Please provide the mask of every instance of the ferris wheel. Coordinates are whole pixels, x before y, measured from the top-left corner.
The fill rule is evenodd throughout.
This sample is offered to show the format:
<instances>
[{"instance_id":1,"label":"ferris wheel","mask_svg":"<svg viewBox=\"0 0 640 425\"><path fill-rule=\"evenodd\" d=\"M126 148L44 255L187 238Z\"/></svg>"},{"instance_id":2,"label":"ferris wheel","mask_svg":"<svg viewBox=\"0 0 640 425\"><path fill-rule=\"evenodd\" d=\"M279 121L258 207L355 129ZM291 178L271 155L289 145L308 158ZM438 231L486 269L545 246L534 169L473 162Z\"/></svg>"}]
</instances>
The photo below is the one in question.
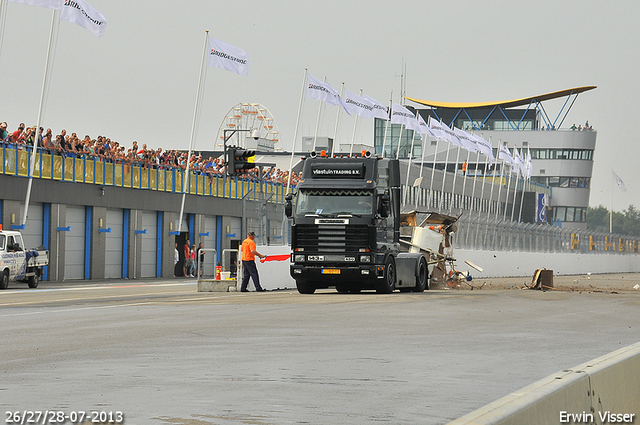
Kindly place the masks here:
<instances>
[{"instance_id":1,"label":"ferris wheel","mask_svg":"<svg viewBox=\"0 0 640 425\"><path fill-rule=\"evenodd\" d=\"M216 140L216 147L222 147L224 144L224 130L250 130L252 135L257 129L260 138L272 141L274 145L274 150L280 150L278 144L280 137L280 133L273 116L266 107L258 103L239 103L229 110L219 128Z\"/></svg>"}]
</instances>

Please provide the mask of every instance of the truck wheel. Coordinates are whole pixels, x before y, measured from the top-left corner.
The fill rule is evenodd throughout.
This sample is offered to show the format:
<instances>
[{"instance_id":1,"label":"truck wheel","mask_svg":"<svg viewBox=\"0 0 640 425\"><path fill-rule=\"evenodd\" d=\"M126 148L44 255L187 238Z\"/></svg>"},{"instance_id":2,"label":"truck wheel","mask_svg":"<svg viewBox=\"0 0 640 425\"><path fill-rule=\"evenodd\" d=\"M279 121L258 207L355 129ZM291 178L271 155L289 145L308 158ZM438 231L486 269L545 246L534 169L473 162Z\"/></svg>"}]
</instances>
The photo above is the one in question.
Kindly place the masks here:
<instances>
[{"instance_id":1,"label":"truck wheel","mask_svg":"<svg viewBox=\"0 0 640 425\"><path fill-rule=\"evenodd\" d=\"M0 278L0 290L7 289L8 287L9 280L9 276L8 271L4 271L2 274L2 276Z\"/></svg>"},{"instance_id":2,"label":"truck wheel","mask_svg":"<svg viewBox=\"0 0 640 425\"><path fill-rule=\"evenodd\" d=\"M386 258L384 270L384 275L382 279L378 279L375 284L375 288L377 293L391 293L395 290L396 276L395 259L390 255Z\"/></svg>"},{"instance_id":3,"label":"truck wheel","mask_svg":"<svg viewBox=\"0 0 640 425\"><path fill-rule=\"evenodd\" d=\"M428 270L427 263L424 257L421 257L419 261L418 268L418 272L416 278L416 285L413 289L414 292L422 292L426 289L428 289Z\"/></svg>"},{"instance_id":4,"label":"truck wheel","mask_svg":"<svg viewBox=\"0 0 640 425\"><path fill-rule=\"evenodd\" d=\"M39 281L39 279L37 273L33 275L35 276L30 276L28 280L28 284L29 288L37 288Z\"/></svg>"},{"instance_id":5,"label":"truck wheel","mask_svg":"<svg viewBox=\"0 0 640 425\"><path fill-rule=\"evenodd\" d=\"M349 286L344 284L340 284L342 285L336 285L335 287L337 292L342 293L348 293L349 291Z\"/></svg>"},{"instance_id":6,"label":"truck wheel","mask_svg":"<svg viewBox=\"0 0 640 425\"><path fill-rule=\"evenodd\" d=\"M316 289L314 284L306 281L296 281L296 285L299 293L302 294L312 294L316 291L314 290Z\"/></svg>"}]
</instances>

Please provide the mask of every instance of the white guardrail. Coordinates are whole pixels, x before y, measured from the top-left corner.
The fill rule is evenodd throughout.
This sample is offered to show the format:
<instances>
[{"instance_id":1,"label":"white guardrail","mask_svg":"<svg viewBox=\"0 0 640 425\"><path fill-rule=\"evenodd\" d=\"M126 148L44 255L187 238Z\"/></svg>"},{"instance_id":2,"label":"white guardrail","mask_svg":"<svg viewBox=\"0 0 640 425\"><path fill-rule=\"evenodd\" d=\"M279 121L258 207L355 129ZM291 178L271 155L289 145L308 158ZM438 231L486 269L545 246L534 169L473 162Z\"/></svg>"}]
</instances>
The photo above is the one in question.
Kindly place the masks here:
<instances>
[{"instance_id":1,"label":"white guardrail","mask_svg":"<svg viewBox=\"0 0 640 425\"><path fill-rule=\"evenodd\" d=\"M569 369L561 371L523 388L462 417L448 425L530 425L570 423L577 424L640 423L640 342Z\"/></svg>"}]
</instances>

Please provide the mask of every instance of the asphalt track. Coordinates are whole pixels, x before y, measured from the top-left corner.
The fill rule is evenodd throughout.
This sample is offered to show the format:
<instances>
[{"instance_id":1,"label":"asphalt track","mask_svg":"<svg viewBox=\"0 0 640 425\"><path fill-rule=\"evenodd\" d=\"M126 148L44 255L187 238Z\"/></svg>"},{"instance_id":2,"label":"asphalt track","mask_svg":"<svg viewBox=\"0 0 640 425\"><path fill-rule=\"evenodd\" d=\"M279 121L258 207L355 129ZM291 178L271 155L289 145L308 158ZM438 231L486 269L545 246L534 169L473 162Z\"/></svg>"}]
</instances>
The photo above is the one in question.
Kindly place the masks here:
<instances>
[{"instance_id":1,"label":"asphalt track","mask_svg":"<svg viewBox=\"0 0 640 425\"><path fill-rule=\"evenodd\" d=\"M341 294L328 290L305 296L289 290L260 293L197 293L194 281L176 280L44 283L34 291L15 284L0 293L0 403L6 424L11 412L123 412L126 424L414 424L444 424L543 377L640 341L640 291L609 291L447 290L381 295L371 293Z\"/></svg>"}]
</instances>

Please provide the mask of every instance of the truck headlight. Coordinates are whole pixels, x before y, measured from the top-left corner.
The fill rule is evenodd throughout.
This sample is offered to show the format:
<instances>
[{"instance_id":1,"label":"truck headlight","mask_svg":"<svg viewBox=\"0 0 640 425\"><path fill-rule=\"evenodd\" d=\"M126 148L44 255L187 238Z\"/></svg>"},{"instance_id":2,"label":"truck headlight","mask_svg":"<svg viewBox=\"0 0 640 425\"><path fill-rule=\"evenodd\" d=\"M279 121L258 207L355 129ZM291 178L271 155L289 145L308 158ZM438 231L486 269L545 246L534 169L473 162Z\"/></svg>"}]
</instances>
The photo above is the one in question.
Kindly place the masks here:
<instances>
[{"instance_id":1,"label":"truck headlight","mask_svg":"<svg viewBox=\"0 0 640 425\"><path fill-rule=\"evenodd\" d=\"M360 258L360 262L365 263L370 263L371 261L371 257L368 255L361 255Z\"/></svg>"},{"instance_id":2,"label":"truck headlight","mask_svg":"<svg viewBox=\"0 0 640 425\"><path fill-rule=\"evenodd\" d=\"M305 255L296 254L294 257L294 262L304 262L305 260Z\"/></svg>"}]
</instances>

